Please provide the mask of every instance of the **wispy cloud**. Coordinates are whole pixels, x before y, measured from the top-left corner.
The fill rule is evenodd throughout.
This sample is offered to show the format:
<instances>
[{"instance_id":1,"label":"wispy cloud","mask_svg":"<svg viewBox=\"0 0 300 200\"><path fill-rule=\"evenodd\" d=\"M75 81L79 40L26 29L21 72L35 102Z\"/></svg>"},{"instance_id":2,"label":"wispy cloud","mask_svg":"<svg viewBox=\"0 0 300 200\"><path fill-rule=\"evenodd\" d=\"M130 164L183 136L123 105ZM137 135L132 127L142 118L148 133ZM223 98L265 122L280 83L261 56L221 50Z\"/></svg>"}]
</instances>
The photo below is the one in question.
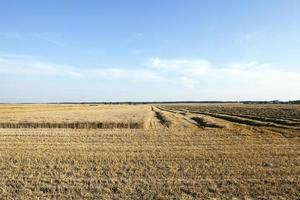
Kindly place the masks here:
<instances>
[{"instance_id":1,"label":"wispy cloud","mask_svg":"<svg viewBox=\"0 0 300 200\"><path fill-rule=\"evenodd\" d=\"M248 99L262 97L277 98L291 98L295 96L292 91L296 91L300 89L300 71L294 71L288 70L282 67L276 66L269 63L259 63L254 61L248 62L237 62L220 67L214 65L210 62L204 59L165 59L155 58L151 59L150 66L154 69L156 69L158 73L172 79L174 83L178 83L178 85L184 85L187 87L192 88L196 91L205 91L210 90L210 93L229 97L231 96L224 93L235 94L236 98L239 98L249 96Z\"/></svg>"},{"instance_id":2,"label":"wispy cloud","mask_svg":"<svg viewBox=\"0 0 300 200\"><path fill-rule=\"evenodd\" d=\"M131 81L167 81L167 79L162 76L154 71L149 69L131 68L124 69L122 68L104 68L100 69L88 69L82 72L87 76L85 77L100 77L108 79L128 80Z\"/></svg>"},{"instance_id":3,"label":"wispy cloud","mask_svg":"<svg viewBox=\"0 0 300 200\"><path fill-rule=\"evenodd\" d=\"M287 99L300 98L294 91L300 90L300 71L293 71L267 63L261 63L253 61L249 62L236 62L222 66L216 66L207 60L203 59L163 59L158 57L152 58L141 67L129 68L112 67L102 68L80 68L72 66L59 64L55 64L24 56L2 56L0 58L0 75L35 76L60 76L72 78L82 78L86 81L95 80L102 82L107 80L114 81L119 84L126 83L147 83L150 90L152 82L156 84L161 83L162 85L174 88L178 88L178 91L187 89L190 92L189 96L200 99L273 99ZM160 88L163 92L164 87Z\"/></svg>"},{"instance_id":4,"label":"wispy cloud","mask_svg":"<svg viewBox=\"0 0 300 200\"><path fill-rule=\"evenodd\" d=\"M174 76L186 77L191 78L195 80L204 80L202 79L210 80L229 78L231 78L227 80L240 80L240 78L251 77L256 79L259 78L266 80L276 77L281 73L281 78L285 78L286 75L290 75L292 74L299 75L300 71L293 71L285 70L284 68L273 65L269 63L260 63L255 61L247 62L236 62L222 66L223 67L213 65L212 63L207 60L203 59L166 59L154 58L150 60L149 68L156 69L158 73L162 74L166 74ZM296 82L300 82L300 80Z\"/></svg>"},{"instance_id":5,"label":"wispy cloud","mask_svg":"<svg viewBox=\"0 0 300 200\"><path fill-rule=\"evenodd\" d=\"M159 72L160 73L170 74L171 73L176 75L180 75L190 77L200 76L207 73L211 68L213 68L210 62L206 60L202 59L192 60L194 59L161 59L157 57L151 59L149 64L148 65L150 68L155 70Z\"/></svg>"},{"instance_id":6,"label":"wispy cloud","mask_svg":"<svg viewBox=\"0 0 300 200\"><path fill-rule=\"evenodd\" d=\"M12 32L8 32L2 31L4 32L0 32L0 38L15 40L22 41L27 41L38 40L42 42L57 46L62 47L68 47L68 46L62 38L57 34L52 35L40 33L28 33Z\"/></svg>"},{"instance_id":7,"label":"wispy cloud","mask_svg":"<svg viewBox=\"0 0 300 200\"><path fill-rule=\"evenodd\" d=\"M129 35L127 39L127 42L132 43L137 42L144 39L145 35L142 33L135 33L130 35Z\"/></svg>"},{"instance_id":8,"label":"wispy cloud","mask_svg":"<svg viewBox=\"0 0 300 200\"><path fill-rule=\"evenodd\" d=\"M75 78L97 78L117 80L140 81L161 81L165 79L153 70L145 68L118 68L114 67L104 68L81 68L63 64L57 64L44 61L42 58L30 56L22 55L0 55L0 74L5 75L30 76L55 76Z\"/></svg>"},{"instance_id":9,"label":"wispy cloud","mask_svg":"<svg viewBox=\"0 0 300 200\"><path fill-rule=\"evenodd\" d=\"M0 56L0 74L5 75L31 76L65 76L80 77L81 75L74 67L66 65L58 64L54 64L39 60L34 57L30 56L20 55L4 55Z\"/></svg>"},{"instance_id":10,"label":"wispy cloud","mask_svg":"<svg viewBox=\"0 0 300 200\"><path fill-rule=\"evenodd\" d=\"M260 40L264 38L266 35L267 31L265 30L256 30L258 31L249 32L244 34L239 37L241 38L238 38L236 42L241 44L246 43L247 43Z\"/></svg>"},{"instance_id":11,"label":"wispy cloud","mask_svg":"<svg viewBox=\"0 0 300 200\"><path fill-rule=\"evenodd\" d=\"M33 37L37 39L48 43L54 45L62 47L66 47L68 46L62 39L57 36L53 37L55 36L44 35L46 34L35 33L34 35L33 33Z\"/></svg>"}]
</instances>

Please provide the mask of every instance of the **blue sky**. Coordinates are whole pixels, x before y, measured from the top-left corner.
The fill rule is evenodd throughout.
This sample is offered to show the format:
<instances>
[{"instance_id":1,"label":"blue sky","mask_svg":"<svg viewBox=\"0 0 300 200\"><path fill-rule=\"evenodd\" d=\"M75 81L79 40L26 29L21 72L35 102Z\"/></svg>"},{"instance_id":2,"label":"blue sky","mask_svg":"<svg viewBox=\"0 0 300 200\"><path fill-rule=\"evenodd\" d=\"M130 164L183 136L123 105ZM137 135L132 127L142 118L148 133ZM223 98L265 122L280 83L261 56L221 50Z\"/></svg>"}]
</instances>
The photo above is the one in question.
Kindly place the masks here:
<instances>
[{"instance_id":1,"label":"blue sky","mask_svg":"<svg viewBox=\"0 0 300 200\"><path fill-rule=\"evenodd\" d=\"M0 102L42 102L65 101L159 101L182 100L243 100L300 99L300 82L300 2L296 0L207 1L193 0L182 1L178 0L155 0L147 1L143 0L81 1L1 1L0 12Z\"/></svg>"}]
</instances>

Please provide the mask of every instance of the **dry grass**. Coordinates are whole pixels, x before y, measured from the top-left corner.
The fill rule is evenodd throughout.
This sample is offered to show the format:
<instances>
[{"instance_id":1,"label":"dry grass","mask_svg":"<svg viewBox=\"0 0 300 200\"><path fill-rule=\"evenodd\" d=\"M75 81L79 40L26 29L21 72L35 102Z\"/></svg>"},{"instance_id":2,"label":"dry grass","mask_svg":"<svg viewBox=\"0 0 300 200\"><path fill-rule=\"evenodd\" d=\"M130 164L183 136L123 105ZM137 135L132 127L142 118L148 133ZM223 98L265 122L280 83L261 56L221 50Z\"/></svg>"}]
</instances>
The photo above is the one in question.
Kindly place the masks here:
<instances>
[{"instance_id":1,"label":"dry grass","mask_svg":"<svg viewBox=\"0 0 300 200\"><path fill-rule=\"evenodd\" d=\"M59 122L73 123L71 122L102 122L106 121L113 122L140 122L144 120L147 116L148 112L150 112L150 106L143 106L113 105L99 105L95 106L85 105L43 105L13 106L7 105L9 106L0 106L0 121L3 122Z\"/></svg>"},{"instance_id":2,"label":"dry grass","mask_svg":"<svg viewBox=\"0 0 300 200\"><path fill-rule=\"evenodd\" d=\"M212 198L223 199L298 199L300 195L300 132L296 130L252 126L233 123L229 121L204 115L180 111L170 112L154 108L152 112L149 105L140 110L145 119L145 129L54 129L50 128L38 129L17 129L9 128L0 130L0 199L139 199L208 199ZM212 128L203 124L202 128L191 118L197 118L208 124L222 125L223 128ZM163 116L165 120L171 123L169 128L156 118L156 112ZM128 119L137 107L129 107ZM72 110L78 109L81 118L84 109L79 107ZM49 110L50 115L57 112L54 107ZM31 120L36 117L32 109ZM294 137L285 137L290 133Z\"/></svg>"},{"instance_id":3,"label":"dry grass","mask_svg":"<svg viewBox=\"0 0 300 200\"><path fill-rule=\"evenodd\" d=\"M64 122L60 123L50 122L51 123L43 122L25 122L13 123L7 122L5 123L0 123L0 128L26 128L35 129L39 128L54 129L137 129L144 128L144 123L142 122L70 122Z\"/></svg>"},{"instance_id":4,"label":"dry grass","mask_svg":"<svg viewBox=\"0 0 300 200\"><path fill-rule=\"evenodd\" d=\"M91 129L104 128L143 128L150 112L149 106L137 106L115 105L116 106L108 105L98 105L94 106L84 105L29 105L25 106L19 105L8 105L6 106L0 106L0 128L63 128L82 129L87 128Z\"/></svg>"},{"instance_id":5,"label":"dry grass","mask_svg":"<svg viewBox=\"0 0 300 200\"><path fill-rule=\"evenodd\" d=\"M200 127L204 127L217 128L224 128L224 126L216 124L217 123L213 123L209 121L202 117L191 117L191 119L197 122Z\"/></svg>"}]
</instances>

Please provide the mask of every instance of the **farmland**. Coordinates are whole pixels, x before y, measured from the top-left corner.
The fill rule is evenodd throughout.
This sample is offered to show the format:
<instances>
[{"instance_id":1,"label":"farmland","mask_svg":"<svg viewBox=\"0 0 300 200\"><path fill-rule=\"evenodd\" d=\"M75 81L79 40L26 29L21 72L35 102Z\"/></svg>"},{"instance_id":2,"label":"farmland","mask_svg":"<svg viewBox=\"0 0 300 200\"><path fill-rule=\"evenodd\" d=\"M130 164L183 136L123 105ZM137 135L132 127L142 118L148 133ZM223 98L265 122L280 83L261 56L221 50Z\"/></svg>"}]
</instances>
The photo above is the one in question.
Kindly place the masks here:
<instances>
[{"instance_id":1,"label":"farmland","mask_svg":"<svg viewBox=\"0 0 300 200\"><path fill-rule=\"evenodd\" d=\"M0 105L0 199L36 199L40 198L63 199L207 199L211 198L222 199L298 199L300 195L300 106L292 105L254 105L232 104L195 104L151 105Z\"/></svg>"}]
</instances>

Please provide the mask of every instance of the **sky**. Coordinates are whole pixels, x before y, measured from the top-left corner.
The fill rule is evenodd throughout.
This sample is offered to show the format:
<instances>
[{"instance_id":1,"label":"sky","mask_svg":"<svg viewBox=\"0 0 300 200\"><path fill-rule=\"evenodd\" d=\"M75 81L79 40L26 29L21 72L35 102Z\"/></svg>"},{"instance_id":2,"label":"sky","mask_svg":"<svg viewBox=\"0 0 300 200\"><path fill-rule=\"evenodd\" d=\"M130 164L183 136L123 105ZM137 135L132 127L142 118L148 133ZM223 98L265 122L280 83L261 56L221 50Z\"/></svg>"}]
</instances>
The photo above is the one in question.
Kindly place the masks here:
<instances>
[{"instance_id":1,"label":"sky","mask_svg":"<svg viewBox=\"0 0 300 200\"><path fill-rule=\"evenodd\" d=\"M265 100L295 100L300 98L300 1L296 0L153 0L94 0L83 1L59 0L24 0L0 0L0 102L17 103L23 102L110 101L166 101Z\"/></svg>"}]
</instances>

